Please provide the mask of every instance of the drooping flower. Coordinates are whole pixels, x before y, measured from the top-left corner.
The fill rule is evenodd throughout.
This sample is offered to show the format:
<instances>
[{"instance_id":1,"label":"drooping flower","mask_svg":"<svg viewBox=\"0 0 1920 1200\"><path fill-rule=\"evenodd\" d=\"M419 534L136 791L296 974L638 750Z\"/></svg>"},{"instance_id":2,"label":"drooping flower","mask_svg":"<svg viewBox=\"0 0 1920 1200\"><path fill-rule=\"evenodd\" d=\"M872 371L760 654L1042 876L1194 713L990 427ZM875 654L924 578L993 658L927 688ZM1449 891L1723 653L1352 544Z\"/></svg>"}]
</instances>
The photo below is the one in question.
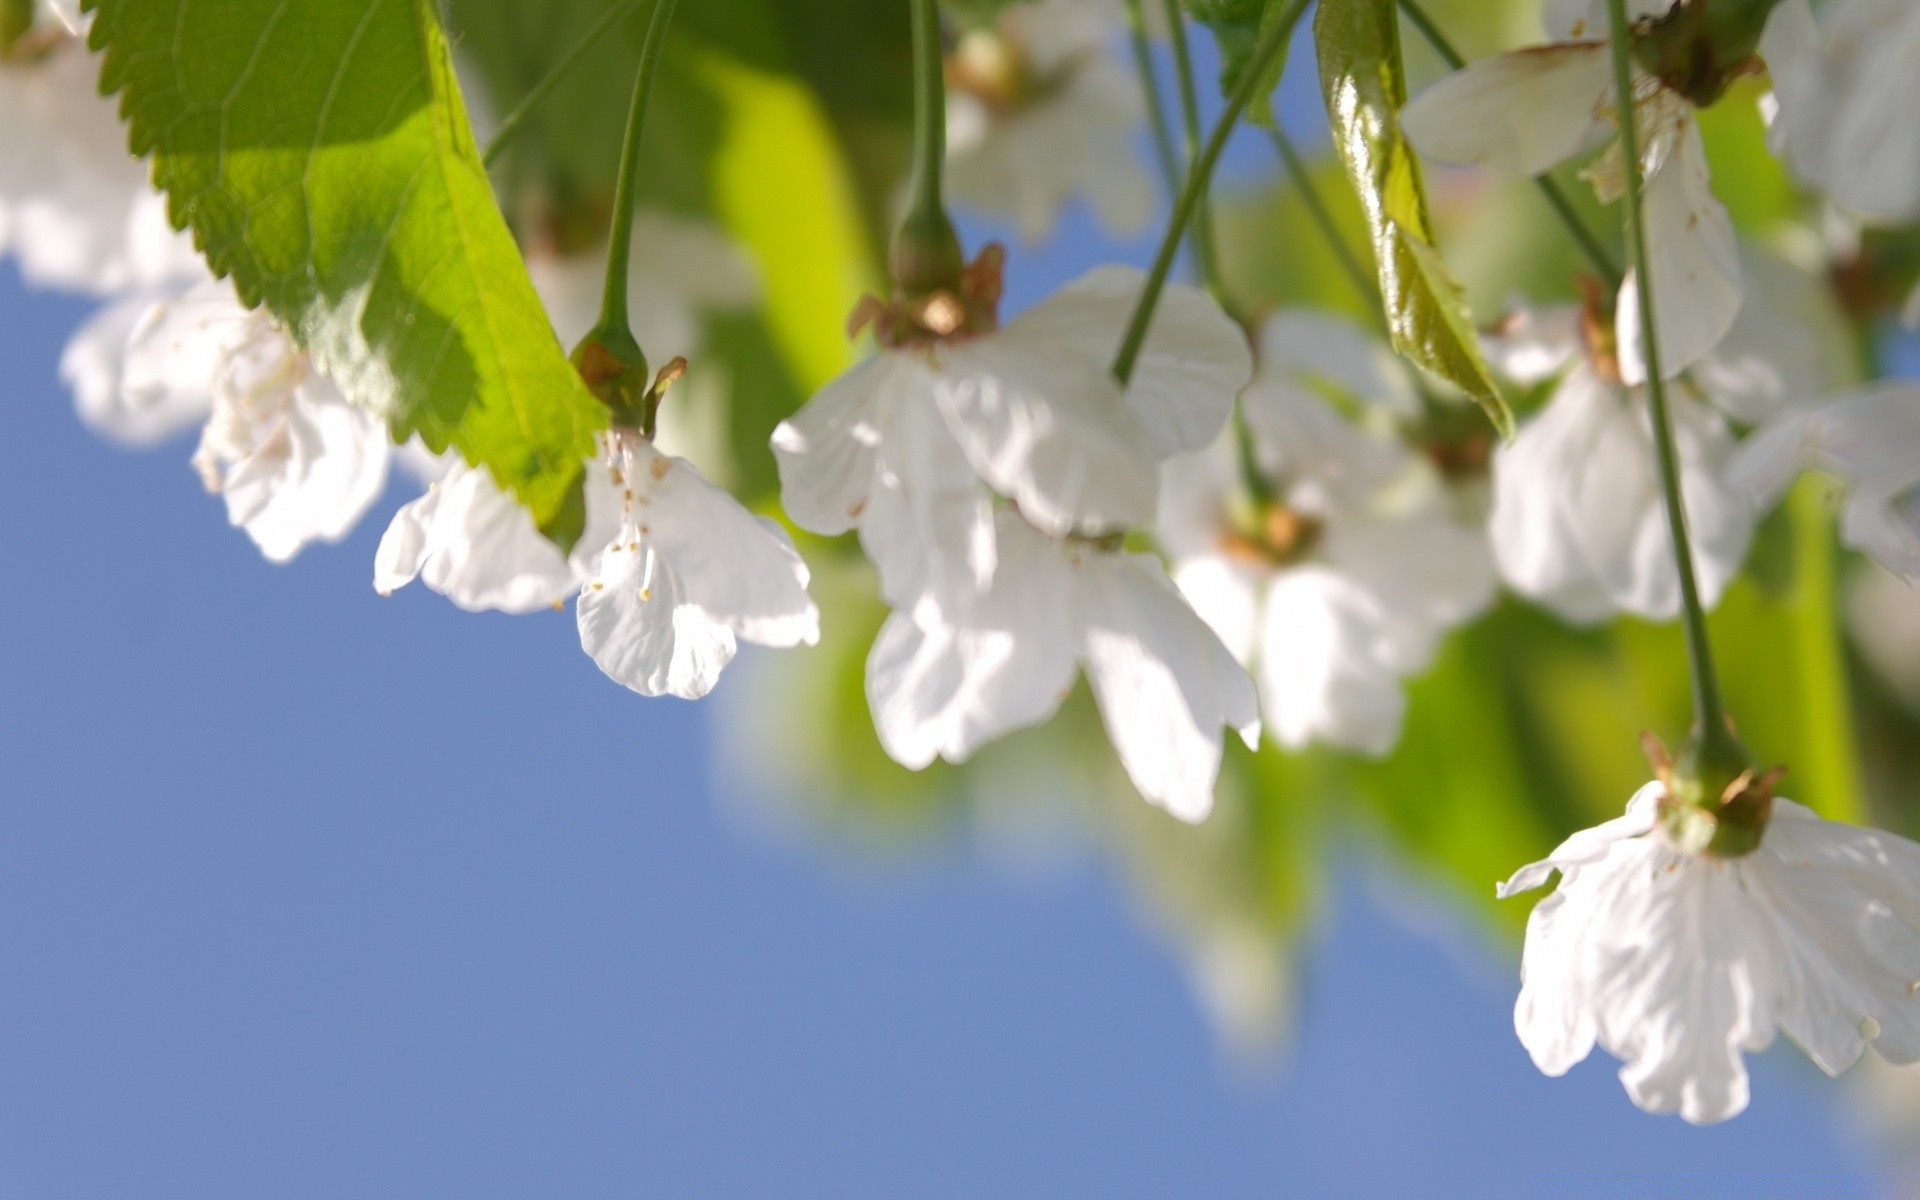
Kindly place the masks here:
<instances>
[{"instance_id":1,"label":"drooping flower","mask_svg":"<svg viewBox=\"0 0 1920 1200\"><path fill-rule=\"evenodd\" d=\"M1083 667L1109 737L1130 777L1145 798L1188 822L1202 820L1210 810L1222 752L1222 725L1237 731L1250 747L1258 742L1258 703L1249 677L1171 583L1157 559L1087 539L1049 537L1009 510L997 516L998 563L990 588L966 604L944 606L941 620L916 619L916 612L896 611L881 630L868 662L868 698L882 743L895 760L917 770L940 758L957 763L1005 732L1044 723L1057 710Z\"/></svg>"},{"instance_id":2,"label":"drooping flower","mask_svg":"<svg viewBox=\"0 0 1920 1200\"><path fill-rule=\"evenodd\" d=\"M1111 48L1120 31L1119 6L1108 0L1031 0L1006 6L990 25L963 31L948 61L948 185L956 203L1012 220L1025 241L1044 239L1069 199L1084 196L1110 231L1136 233L1152 217L1155 185L1133 146L1146 111L1137 79L1114 58Z\"/></svg>"},{"instance_id":3,"label":"drooping flower","mask_svg":"<svg viewBox=\"0 0 1920 1200\"><path fill-rule=\"evenodd\" d=\"M1561 378L1550 400L1493 459L1492 541L1501 576L1514 590L1576 622L1599 621L1618 611L1663 620L1679 612L1679 598L1645 388L1625 388L1592 297L1587 308L1516 314L1484 342L1491 362L1521 383ZM1731 479L1735 439L1729 421L1762 422L1806 395L1826 392L1839 366L1829 331L1836 319L1813 277L1790 264L1753 252L1742 263L1754 290L1725 340L1697 364L1691 378L1667 387L1697 574L1705 602L1712 605L1739 570L1759 516L1746 489Z\"/></svg>"},{"instance_id":4,"label":"drooping flower","mask_svg":"<svg viewBox=\"0 0 1920 1200\"><path fill-rule=\"evenodd\" d=\"M97 294L154 286L200 277L206 271L187 236L174 230L167 218L165 198L151 187L144 165L132 156L112 100L98 94L99 62L78 39L53 27L35 52L0 63L0 254L13 254L28 284Z\"/></svg>"},{"instance_id":5,"label":"drooping flower","mask_svg":"<svg viewBox=\"0 0 1920 1200\"><path fill-rule=\"evenodd\" d=\"M1625 816L1573 835L1547 859L1524 868L1499 889L1502 898L1542 886L1558 870L1559 888L1535 907L1529 921L1515 1021L1520 1038L1543 1073L1561 1076L1599 1045L1623 1061L1621 1079L1638 1107L1703 1125L1736 1116L1749 1104L1749 1081L1742 1055L1763 1050L1783 1031L1829 1075L1845 1071L1871 1046L1888 1062L1920 1061L1920 845L1889 834L1827 821L1791 801L1776 798L1759 848L1741 857L1715 857L1681 845L1667 830L1668 787L1654 781L1635 794Z\"/></svg>"},{"instance_id":6,"label":"drooping flower","mask_svg":"<svg viewBox=\"0 0 1920 1200\"><path fill-rule=\"evenodd\" d=\"M1839 523L1842 540L1910 583L1920 583L1920 385L1884 381L1840 395L1817 407L1796 411L1762 430L1743 446L1733 468L1735 481L1762 511L1774 505L1803 468L1809 467L1845 480L1850 489Z\"/></svg>"},{"instance_id":7,"label":"drooping flower","mask_svg":"<svg viewBox=\"0 0 1920 1200\"><path fill-rule=\"evenodd\" d=\"M1906 219L1920 214L1920 135L1911 116L1920 106L1920 8L1901 0L1838 0L1825 6L1817 20L1809 0L1784 0L1773 11L1760 47L1774 83L1771 141L1798 174L1855 213L1888 219Z\"/></svg>"},{"instance_id":8,"label":"drooping flower","mask_svg":"<svg viewBox=\"0 0 1920 1200\"><path fill-rule=\"evenodd\" d=\"M1507 176L1533 177L1597 147L1619 126L1604 5L1559 3L1548 16L1564 40L1500 55L1471 64L1415 98L1402 114L1403 127L1418 148L1440 161L1476 165ZM1645 221L1663 369L1675 377L1711 351L1730 330L1742 304L1743 286L1735 232L1727 210L1712 193L1709 169L1692 102L1636 67L1634 101L1645 182ZM1631 271L1617 297L1617 342L1621 378L1631 385L1645 381L1636 285ZM1586 172L1602 201L1613 202L1624 196L1625 175L1617 143ZM1664 15L1670 3L1636 0L1632 16Z\"/></svg>"},{"instance_id":9,"label":"drooping flower","mask_svg":"<svg viewBox=\"0 0 1920 1200\"><path fill-rule=\"evenodd\" d=\"M772 435L787 513L803 528L833 536L857 527L868 555L880 570L883 592L895 607L984 589L995 560L992 502L996 494L1014 502L1031 523L1052 535L1113 531L1150 522L1156 506L1158 465L1166 456L1207 445L1222 427L1252 367L1243 335L1202 292L1174 284L1165 292L1130 387L1123 392L1111 374L1111 361L1145 277L1129 267L1096 269L1002 327L990 315L998 297L998 261L989 257L971 276L980 290L970 303L985 319L952 336L900 338L830 384Z\"/></svg>"},{"instance_id":10,"label":"drooping flower","mask_svg":"<svg viewBox=\"0 0 1920 1200\"><path fill-rule=\"evenodd\" d=\"M1385 350L1343 321L1312 312L1286 311L1271 317L1262 334L1258 374L1240 402L1253 442L1251 463L1272 495L1257 500L1245 494L1233 437L1168 464L1158 529L1181 590L1258 683L1264 721L1284 745L1297 748L1315 740L1382 755L1398 740L1406 703L1401 681L1427 666L1443 633L1483 610L1495 594L1492 561L1485 533L1453 515L1437 479L1402 445L1366 432L1340 413L1316 389L1330 388L1365 406L1403 412L1415 403L1406 374Z\"/></svg>"},{"instance_id":11,"label":"drooping flower","mask_svg":"<svg viewBox=\"0 0 1920 1200\"><path fill-rule=\"evenodd\" d=\"M465 609L523 613L560 606L577 591L576 615L582 647L610 678L643 695L697 699L711 690L742 640L778 648L817 642L818 612L807 593L808 570L782 529L753 515L684 460L663 454L636 431L616 428L602 435L602 454L586 466L587 527L571 556L565 556L536 529L532 517L482 470L462 464L396 515L376 554L375 588L386 595L418 578Z\"/></svg>"},{"instance_id":12,"label":"drooping flower","mask_svg":"<svg viewBox=\"0 0 1920 1200\"><path fill-rule=\"evenodd\" d=\"M155 442L203 421L201 441L192 460L209 490L223 495L231 522L245 530L271 562L287 562L313 541L337 541L349 531L384 489L391 452L390 438L381 422L348 401L266 313L243 307L228 283L207 280L180 291L139 294L109 306L83 326L68 346L61 365L84 421L107 436L136 445Z\"/></svg>"}]
</instances>

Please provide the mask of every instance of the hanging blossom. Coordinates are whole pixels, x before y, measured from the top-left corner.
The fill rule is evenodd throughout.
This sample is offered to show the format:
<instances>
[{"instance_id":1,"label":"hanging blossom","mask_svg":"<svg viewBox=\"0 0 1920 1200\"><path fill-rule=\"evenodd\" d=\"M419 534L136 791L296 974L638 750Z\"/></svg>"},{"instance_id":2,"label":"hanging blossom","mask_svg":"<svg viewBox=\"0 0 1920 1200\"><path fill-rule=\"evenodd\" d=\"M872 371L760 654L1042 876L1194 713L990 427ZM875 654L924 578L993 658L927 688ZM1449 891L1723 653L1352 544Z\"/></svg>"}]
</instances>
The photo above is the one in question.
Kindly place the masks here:
<instances>
[{"instance_id":1,"label":"hanging blossom","mask_svg":"<svg viewBox=\"0 0 1920 1200\"><path fill-rule=\"evenodd\" d=\"M1156 187L1133 147L1146 112L1139 82L1110 52L1121 30L1119 6L1110 0L1032 0L1004 7L992 23L962 32L947 62L948 187L957 203L1012 220L1023 240L1036 241L1048 235L1067 201L1083 195L1110 231L1136 233L1152 218Z\"/></svg>"},{"instance_id":2,"label":"hanging blossom","mask_svg":"<svg viewBox=\"0 0 1920 1200\"><path fill-rule=\"evenodd\" d=\"M1770 795L1772 776L1756 780L1749 771L1726 789L1724 812L1737 809L1760 838L1757 848L1731 857L1710 853L1700 809L1676 804L1669 782L1650 782L1632 798L1625 816L1573 835L1545 860L1523 868L1498 890L1503 898L1542 886L1558 870L1560 885L1530 915L1514 1023L1538 1069L1557 1077L1588 1056L1596 1042L1624 1062L1620 1077L1638 1107L1703 1125L1736 1116L1749 1104L1749 1079L1742 1055L1766 1049L1782 1031L1830 1075L1847 1070L1870 1045L1889 1063L1920 1062L1920 845L1893 835L1824 820L1802 806Z\"/></svg>"},{"instance_id":3,"label":"hanging blossom","mask_svg":"<svg viewBox=\"0 0 1920 1200\"><path fill-rule=\"evenodd\" d=\"M1122 532L1153 519L1161 461L1214 440L1252 369L1243 335L1200 291L1175 285L1164 294L1129 388L1117 384L1109 366L1145 277L1115 266L1092 272L1002 327L998 321L1000 255L992 248L965 274L959 296L941 293L904 309L871 303L860 315L875 320L883 350L831 384L773 434L787 512L802 526L829 536L857 528L894 612L868 659L868 695L882 743L899 762L918 769L941 757L958 762L997 735L1050 718L1084 664L1116 751L1145 797L1190 820L1207 812L1221 752L1222 723L1252 735L1258 718L1250 681L1151 558L1120 549Z\"/></svg>"},{"instance_id":4,"label":"hanging blossom","mask_svg":"<svg viewBox=\"0 0 1920 1200\"><path fill-rule=\"evenodd\" d=\"M1903 0L1835 0L1824 7L1818 21L1808 0L1784 0L1773 10L1760 47L1772 77L1770 141L1797 173L1841 205L1863 215L1898 221L1920 216L1920 136L1912 119L1920 104L1920 7Z\"/></svg>"},{"instance_id":5,"label":"hanging blossom","mask_svg":"<svg viewBox=\"0 0 1920 1200\"><path fill-rule=\"evenodd\" d=\"M1481 612L1492 600L1496 584L1486 534L1454 515L1437 475L1401 444L1367 432L1336 410L1320 393L1338 394L1368 411L1409 415L1419 403L1406 374L1386 348L1343 320L1297 309L1272 316L1262 332L1258 374L1240 400L1256 470L1270 496L1249 497L1231 432L1205 451L1174 460L1167 467L1158 529L1182 591L1258 683L1265 725L1292 749L1317 740L1379 756L1397 742L1407 702L1401 680L1426 668L1444 632Z\"/></svg>"},{"instance_id":6,"label":"hanging blossom","mask_svg":"<svg viewBox=\"0 0 1920 1200\"><path fill-rule=\"evenodd\" d=\"M1872 557L1887 570L1913 584L1920 584L1920 385L1885 380L1835 397L1820 406L1795 412L1770 425L1745 444L1733 468L1735 483L1746 491L1762 511L1776 503L1803 468L1810 467L1846 481L1849 490L1841 515L1840 530L1843 543Z\"/></svg>"},{"instance_id":7,"label":"hanging blossom","mask_svg":"<svg viewBox=\"0 0 1920 1200\"><path fill-rule=\"evenodd\" d=\"M577 593L576 618L582 647L610 678L643 695L697 699L712 690L741 640L777 648L818 641L818 612L807 592L808 571L784 530L772 521L756 517L685 460L664 454L637 431L616 427L600 436L600 454L585 467L586 530L568 556L538 531L529 512L501 490L483 470L461 464L395 516L376 553L375 588L386 596L418 578L466 610L524 613L563 605Z\"/></svg>"},{"instance_id":8,"label":"hanging blossom","mask_svg":"<svg viewBox=\"0 0 1920 1200\"><path fill-rule=\"evenodd\" d=\"M392 450L384 424L347 400L265 312L245 308L227 283L203 278L202 282L170 292L139 293L106 306L77 332L62 356L61 369L84 423L110 438L128 445L153 445L199 424L203 428L193 462L209 491L223 495L231 523L245 530L269 561L287 562L313 541L336 541L345 536L383 491Z\"/></svg>"},{"instance_id":9,"label":"hanging blossom","mask_svg":"<svg viewBox=\"0 0 1920 1200\"><path fill-rule=\"evenodd\" d=\"M1566 39L1477 61L1420 94L1402 113L1403 128L1420 151L1440 161L1473 165L1516 178L1537 176L1594 148L1616 132L1619 119L1604 4L1580 3L1555 3L1548 12L1552 32ZM1644 216L1653 290L1659 297L1657 331L1665 372L1675 377L1710 352L1730 330L1742 305L1743 285L1736 237L1729 213L1712 193L1709 169L1692 102L1636 66L1633 91L1645 183ZM1630 386L1645 382L1636 281L1630 271L1619 292L1616 325L1620 376ZM1626 179L1618 141L1584 172L1602 202L1624 198ZM1628 5L1633 18L1664 15L1672 5L1668 0L1635 0Z\"/></svg>"},{"instance_id":10,"label":"hanging blossom","mask_svg":"<svg viewBox=\"0 0 1920 1200\"><path fill-rule=\"evenodd\" d=\"M1559 378L1550 400L1493 459L1492 543L1500 575L1512 589L1577 623L1596 622L1619 611L1662 621L1678 614L1680 601L1645 389L1624 387L1605 321L1595 315L1606 300L1592 295L1585 307L1514 313L1484 343L1492 363L1523 385ZM1697 364L1689 380L1667 388L1702 599L1711 606L1739 571L1761 511L1731 474L1736 443L1730 422L1754 425L1830 389L1840 369L1835 315L1816 278L1785 261L1750 251L1742 261L1753 292L1725 340Z\"/></svg>"},{"instance_id":11,"label":"hanging blossom","mask_svg":"<svg viewBox=\"0 0 1920 1200\"><path fill-rule=\"evenodd\" d=\"M12 253L29 285L94 293L108 293L195 278L206 272L186 235L176 231L167 219L165 198L152 188L144 165L132 156L113 101L98 94L99 62L80 41L43 11L42 20L17 42L10 57L0 57L0 238L0 254ZM60 15L75 30L79 20L69 4Z\"/></svg>"}]
</instances>

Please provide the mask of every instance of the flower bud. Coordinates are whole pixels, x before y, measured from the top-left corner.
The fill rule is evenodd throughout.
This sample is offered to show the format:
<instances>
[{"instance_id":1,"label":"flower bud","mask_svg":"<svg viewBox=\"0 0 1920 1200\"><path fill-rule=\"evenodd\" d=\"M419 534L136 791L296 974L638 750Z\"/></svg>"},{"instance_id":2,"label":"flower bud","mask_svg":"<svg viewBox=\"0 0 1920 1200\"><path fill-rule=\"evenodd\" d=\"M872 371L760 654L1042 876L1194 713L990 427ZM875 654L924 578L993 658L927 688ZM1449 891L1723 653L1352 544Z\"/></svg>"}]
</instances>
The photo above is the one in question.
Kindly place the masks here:
<instances>
[{"instance_id":1,"label":"flower bud","mask_svg":"<svg viewBox=\"0 0 1920 1200\"><path fill-rule=\"evenodd\" d=\"M1635 39L1634 54L1640 65L1669 88L1702 109L1716 103L1738 76L1757 71L1755 54L1770 13L1781 0L1696 0L1675 5L1672 11L1648 25Z\"/></svg>"},{"instance_id":2,"label":"flower bud","mask_svg":"<svg viewBox=\"0 0 1920 1200\"><path fill-rule=\"evenodd\" d=\"M1677 757L1670 757L1665 747L1650 734L1643 736L1643 746L1666 792L1659 809L1660 827L1670 843L1683 852L1717 858L1740 858L1760 847L1771 815L1774 787L1786 768L1778 767L1757 773L1746 751L1729 728L1716 733L1697 729L1683 744Z\"/></svg>"},{"instance_id":3,"label":"flower bud","mask_svg":"<svg viewBox=\"0 0 1920 1200\"><path fill-rule=\"evenodd\" d=\"M630 332L623 326L601 327L588 334L571 353L571 361L590 391L611 410L611 423L616 426L650 432L647 408L651 382L646 356Z\"/></svg>"}]
</instances>

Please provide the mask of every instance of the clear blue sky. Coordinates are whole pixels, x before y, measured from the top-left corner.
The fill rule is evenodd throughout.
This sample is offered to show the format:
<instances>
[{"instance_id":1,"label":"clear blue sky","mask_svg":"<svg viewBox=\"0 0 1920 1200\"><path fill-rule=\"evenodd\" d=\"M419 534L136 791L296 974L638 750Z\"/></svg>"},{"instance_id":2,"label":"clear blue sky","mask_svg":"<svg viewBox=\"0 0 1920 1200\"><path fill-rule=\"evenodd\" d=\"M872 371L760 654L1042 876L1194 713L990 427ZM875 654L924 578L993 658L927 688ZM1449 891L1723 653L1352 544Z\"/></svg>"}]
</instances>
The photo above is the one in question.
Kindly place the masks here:
<instances>
[{"instance_id":1,"label":"clear blue sky","mask_svg":"<svg viewBox=\"0 0 1920 1200\"><path fill-rule=\"evenodd\" d=\"M348 543L268 567L196 481L184 443L141 456L110 449L80 428L54 375L59 348L84 306L25 293L0 266L0 389L10 421L0 452L0 1068L0 1200L579 1197L872 1197L1497 1196L1523 1194L1542 1172L1689 1172L1695 1195L1754 1195L1758 1173L1786 1173L1786 1188L1878 1167L1829 1085L1789 1049L1758 1061L1754 1110L1729 1126L1703 1131L1634 1111L1602 1057L1558 1082L1539 1077L1510 1032L1514 964L1463 938L1437 939L1389 916L1354 870L1302 964L1302 1020L1288 1065L1263 1077L1227 1069L1178 969L1095 862L1014 880L963 852L879 873L742 833L713 796L705 708L636 698L605 681L578 649L570 616L473 617L418 588L383 602L369 588L372 548L398 493ZM1115 250L1082 233L1051 252L1015 262L1016 305Z\"/></svg>"}]
</instances>

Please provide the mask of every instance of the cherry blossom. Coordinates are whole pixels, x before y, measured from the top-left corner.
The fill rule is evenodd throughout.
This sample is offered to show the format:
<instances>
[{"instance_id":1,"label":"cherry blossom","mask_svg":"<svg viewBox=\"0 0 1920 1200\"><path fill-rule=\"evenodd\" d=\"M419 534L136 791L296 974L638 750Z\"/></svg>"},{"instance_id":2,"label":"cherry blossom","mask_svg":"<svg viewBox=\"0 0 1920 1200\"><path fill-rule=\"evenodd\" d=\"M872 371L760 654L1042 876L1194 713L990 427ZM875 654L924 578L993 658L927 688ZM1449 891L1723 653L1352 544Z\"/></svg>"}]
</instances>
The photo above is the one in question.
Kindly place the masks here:
<instances>
[{"instance_id":1,"label":"cherry blossom","mask_svg":"<svg viewBox=\"0 0 1920 1200\"><path fill-rule=\"evenodd\" d=\"M1702 1124L1726 1120L1748 1107L1750 1085L1742 1055L1763 1050L1783 1031L1830 1075L1852 1066L1870 1045L1890 1063L1920 1061L1920 845L1889 834L1827 821L1789 800L1775 799L1760 848L1743 857L1714 857L1684 849L1666 831L1667 786L1654 781L1635 794L1625 816L1573 835L1546 859L1521 869L1499 891L1503 898L1542 886L1558 870L1559 888L1536 906L1529 920L1515 1022L1520 1038L1542 1072L1557 1077L1587 1057L1596 1042L1624 1062L1620 1079L1638 1107Z\"/></svg>"},{"instance_id":2,"label":"cherry blossom","mask_svg":"<svg viewBox=\"0 0 1920 1200\"><path fill-rule=\"evenodd\" d=\"M210 491L224 495L230 522L246 530L269 561L287 562L313 541L337 541L348 533L384 489L391 453L390 438L381 422L345 398L266 313L245 308L225 282L207 280L175 292L138 294L105 307L80 330L64 352L62 367L84 421L113 439L137 445L161 440L200 422L203 431L192 461Z\"/></svg>"},{"instance_id":3,"label":"cherry blossom","mask_svg":"<svg viewBox=\"0 0 1920 1200\"><path fill-rule=\"evenodd\" d=\"M1400 680L1426 667L1444 631L1482 611L1495 594L1492 561L1485 533L1454 516L1439 482L1400 443L1367 433L1336 411L1315 389L1330 386L1363 405L1404 412L1416 402L1404 371L1381 346L1340 320L1302 310L1272 316L1263 330L1259 371L1241 402L1253 440L1253 463L1275 495L1261 503L1245 495L1232 436L1168 465L1158 530L1181 590L1258 682L1265 722L1282 744L1296 749L1314 740L1381 755L1397 742L1406 703Z\"/></svg>"},{"instance_id":4,"label":"cherry blossom","mask_svg":"<svg viewBox=\"0 0 1920 1200\"><path fill-rule=\"evenodd\" d=\"M586 467L587 529L567 557L535 528L532 517L482 470L462 465L396 514L376 554L375 588L386 595L418 578L465 609L525 613L560 606L577 591L576 615L582 647L609 677L639 693L697 699L712 689L742 640L780 648L818 641L818 612L807 593L808 571L782 528L753 515L684 460L663 454L637 432L617 428L602 435L602 453Z\"/></svg>"},{"instance_id":5,"label":"cherry blossom","mask_svg":"<svg viewBox=\"0 0 1920 1200\"><path fill-rule=\"evenodd\" d=\"M114 102L98 93L99 62L79 40L54 28L41 53L0 61L0 65L0 254L12 253L29 285L102 294L196 278L206 273L187 236L174 230L167 217L165 198L151 187L146 167L129 153L127 133L118 120Z\"/></svg>"},{"instance_id":6,"label":"cherry blossom","mask_svg":"<svg viewBox=\"0 0 1920 1200\"><path fill-rule=\"evenodd\" d=\"M1047 236L1068 199L1084 196L1111 231L1135 233L1153 216L1155 185L1133 146L1146 111L1138 81L1109 51L1120 32L1119 6L1108 0L1031 0L1006 7L992 25L963 31L949 59L948 117L949 185L957 203L1012 219L1022 238L1031 242Z\"/></svg>"},{"instance_id":7,"label":"cherry blossom","mask_svg":"<svg viewBox=\"0 0 1920 1200\"><path fill-rule=\"evenodd\" d=\"M1157 559L1088 539L1049 537L1009 510L997 516L999 559L991 587L965 605L947 605L938 621L917 620L913 612L896 612L885 624L869 658L867 688L877 731L890 756L916 770L939 758L960 763L994 737L1051 719L1083 666L1109 738L1134 784L1145 798L1186 821L1201 821L1211 809L1226 725L1253 747L1259 735L1258 705L1251 680L1174 587Z\"/></svg>"},{"instance_id":8,"label":"cherry blossom","mask_svg":"<svg viewBox=\"0 0 1920 1200\"><path fill-rule=\"evenodd\" d=\"M1416 97L1401 115L1406 133L1425 154L1445 162L1476 165L1508 176L1535 177L1602 144L1616 130L1618 120L1604 6L1557 4L1549 19L1570 38L1474 62ZM1659 302L1657 331L1665 370L1675 377L1710 352L1729 331L1741 306L1743 287L1735 231L1726 209L1712 193L1709 169L1692 103L1642 71L1635 79L1634 102L1642 146L1648 257ZM1620 289L1616 324L1620 374L1629 385L1645 381L1636 285L1631 272ZM1617 141L1586 172L1601 200L1611 203L1624 196L1625 180ZM1670 5L1642 2L1634 15L1663 14Z\"/></svg>"}]
</instances>

